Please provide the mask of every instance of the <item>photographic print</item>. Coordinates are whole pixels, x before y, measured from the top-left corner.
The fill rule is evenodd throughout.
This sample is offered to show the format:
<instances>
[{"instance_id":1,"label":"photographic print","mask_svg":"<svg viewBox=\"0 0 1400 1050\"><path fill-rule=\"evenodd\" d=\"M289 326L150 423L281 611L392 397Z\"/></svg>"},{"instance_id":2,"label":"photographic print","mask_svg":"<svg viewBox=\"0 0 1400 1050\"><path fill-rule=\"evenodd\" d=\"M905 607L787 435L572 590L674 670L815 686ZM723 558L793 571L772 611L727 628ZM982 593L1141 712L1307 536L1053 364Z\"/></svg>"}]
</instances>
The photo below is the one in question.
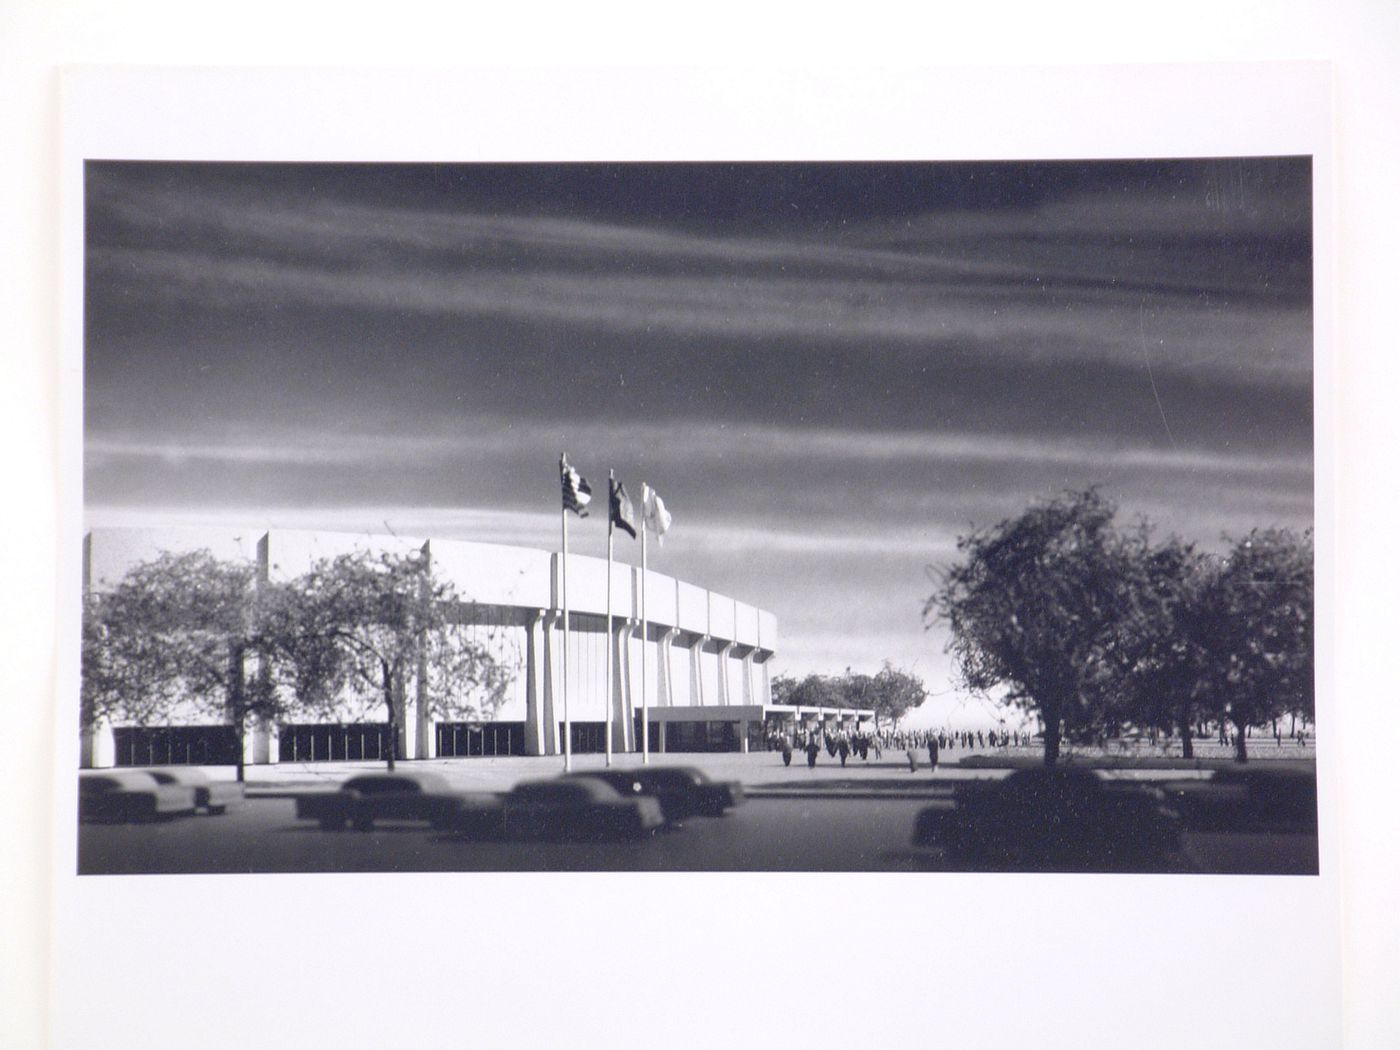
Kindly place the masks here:
<instances>
[{"instance_id":1,"label":"photographic print","mask_svg":"<svg viewBox=\"0 0 1400 1050\"><path fill-rule=\"evenodd\" d=\"M1293 154L1073 160L340 163L88 159L83 166L83 588L77 866L80 874L533 871L1035 872L1306 875L1319 872L1314 673L1313 159Z\"/></svg>"}]
</instances>

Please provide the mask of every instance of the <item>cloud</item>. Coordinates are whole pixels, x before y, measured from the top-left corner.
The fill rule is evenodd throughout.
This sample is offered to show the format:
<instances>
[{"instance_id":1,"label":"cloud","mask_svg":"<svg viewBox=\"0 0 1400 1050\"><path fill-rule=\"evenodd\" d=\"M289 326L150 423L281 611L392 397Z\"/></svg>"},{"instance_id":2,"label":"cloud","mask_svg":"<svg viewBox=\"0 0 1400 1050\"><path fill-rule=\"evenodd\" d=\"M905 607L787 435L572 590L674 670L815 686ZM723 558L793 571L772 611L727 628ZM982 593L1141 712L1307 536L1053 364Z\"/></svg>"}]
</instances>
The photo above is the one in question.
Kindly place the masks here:
<instances>
[{"instance_id":1,"label":"cloud","mask_svg":"<svg viewBox=\"0 0 1400 1050\"><path fill-rule=\"evenodd\" d=\"M1093 465L1126 470L1297 476L1312 474L1311 457L1297 453L1262 454L1154 446L1118 447L1087 440L1051 440L932 431L872 431L681 421L675 424L592 422L569 426L569 441L593 460L611 461L646 448L649 462L668 469L731 462L737 457L767 464L809 463L851 466L916 462L975 463L1009 466ZM294 429L279 434L276 442L234 434L217 441L209 435L170 436L153 441L149 435L89 431L84 448L90 464L122 458L167 465L195 461L274 465L349 466L378 463L408 467L510 454L513 458L550 460L555 453L556 435L514 426L514 420L479 416L433 433L329 433L323 428Z\"/></svg>"}]
</instances>

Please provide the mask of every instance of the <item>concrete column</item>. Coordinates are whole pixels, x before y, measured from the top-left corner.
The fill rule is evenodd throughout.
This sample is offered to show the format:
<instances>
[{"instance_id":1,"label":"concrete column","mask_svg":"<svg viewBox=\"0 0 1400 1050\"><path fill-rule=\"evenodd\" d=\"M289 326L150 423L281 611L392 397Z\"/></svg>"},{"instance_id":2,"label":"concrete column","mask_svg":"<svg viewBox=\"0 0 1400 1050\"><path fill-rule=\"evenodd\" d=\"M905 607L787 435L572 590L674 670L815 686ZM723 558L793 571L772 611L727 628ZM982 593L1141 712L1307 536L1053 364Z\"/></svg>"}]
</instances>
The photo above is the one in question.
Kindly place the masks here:
<instances>
[{"instance_id":1,"label":"concrete column","mask_svg":"<svg viewBox=\"0 0 1400 1050\"><path fill-rule=\"evenodd\" d=\"M613 694L611 699L613 723L613 747L615 752L628 752L635 749L634 715L630 650L630 640L637 623L623 618L614 618L614 635L609 641L609 659L613 661Z\"/></svg>"},{"instance_id":2,"label":"concrete column","mask_svg":"<svg viewBox=\"0 0 1400 1050\"><path fill-rule=\"evenodd\" d=\"M671 671L670 653L675 636L679 633L678 628L668 628L659 634L656 646L657 682L656 701L658 707L673 707L675 702Z\"/></svg>"},{"instance_id":3,"label":"concrete column","mask_svg":"<svg viewBox=\"0 0 1400 1050\"><path fill-rule=\"evenodd\" d=\"M718 677L718 693L717 704L724 706L732 703L729 679L729 656L735 645L732 640L722 645L717 655Z\"/></svg>"},{"instance_id":4,"label":"concrete column","mask_svg":"<svg viewBox=\"0 0 1400 1050\"><path fill-rule=\"evenodd\" d=\"M695 706L701 706L705 703L703 683L703 676L701 672L701 661L703 657L703 647L709 636L698 636L689 646L690 694L690 705Z\"/></svg>"},{"instance_id":5,"label":"concrete column","mask_svg":"<svg viewBox=\"0 0 1400 1050\"><path fill-rule=\"evenodd\" d=\"M417 709L416 700L411 706L409 700L411 693L407 683L400 678L394 683L395 699L395 711L397 722L395 728L400 744L400 758L404 760L413 760L420 757L418 736L416 731Z\"/></svg>"},{"instance_id":6,"label":"concrete column","mask_svg":"<svg viewBox=\"0 0 1400 1050\"><path fill-rule=\"evenodd\" d=\"M543 629L543 646L544 656L542 722L542 753L548 755L560 754L561 748L558 711L562 711L562 700L558 692L562 685L563 637L559 628L562 618L562 613L552 610L545 614Z\"/></svg>"},{"instance_id":7,"label":"concrete column","mask_svg":"<svg viewBox=\"0 0 1400 1050\"><path fill-rule=\"evenodd\" d=\"M434 726L428 689L426 655L421 645L416 667L414 699L408 712L408 723L413 729L409 735L413 740L412 748L416 758L436 758L436 735L433 731Z\"/></svg>"},{"instance_id":8,"label":"concrete column","mask_svg":"<svg viewBox=\"0 0 1400 1050\"><path fill-rule=\"evenodd\" d=\"M244 744L245 752L244 756L245 764L275 764L279 762L279 726L264 719L256 719L245 734Z\"/></svg>"},{"instance_id":9,"label":"concrete column","mask_svg":"<svg viewBox=\"0 0 1400 1050\"><path fill-rule=\"evenodd\" d=\"M543 637L545 614L543 610L529 610L526 620L526 652L525 661L526 711L524 733L524 748L527 755L543 755L543 728L542 711L544 687Z\"/></svg>"},{"instance_id":10,"label":"concrete column","mask_svg":"<svg viewBox=\"0 0 1400 1050\"><path fill-rule=\"evenodd\" d=\"M754 705L754 691L753 684L754 672L753 651L751 647L744 655L742 659L743 672L742 677L742 704L749 705Z\"/></svg>"},{"instance_id":11,"label":"concrete column","mask_svg":"<svg viewBox=\"0 0 1400 1050\"><path fill-rule=\"evenodd\" d=\"M668 722L663 720L658 722L658 739L657 746L658 752L662 754L666 753L667 747L667 736Z\"/></svg>"},{"instance_id":12,"label":"concrete column","mask_svg":"<svg viewBox=\"0 0 1400 1050\"><path fill-rule=\"evenodd\" d=\"M748 728L749 724L749 720L739 720L737 724L737 729L740 746L740 753L745 754L749 754Z\"/></svg>"},{"instance_id":13,"label":"concrete column","mask_svg":"<svg viewBox=\"0 0 1400 1050\"><path fill-rule=\"evenodd\" d=\"M545 733L543 737L546 755L563 755L564 745L559 733L559 723L564 713L564 613L557 609L550 609L545 618L545 703L542 711Z\"/></svg>"},{"instance_id":14,"label":"concrete column","mask_svg":"<svg viewBox=\"0 0 1400 1050\"><path fill-rule=\"evenodd\" d=\"M102 769L114 767L116 758L115 739L112 724L102 720L89 731L81 735L80 742L80 768Z\"/></svg>"}]
</instances>

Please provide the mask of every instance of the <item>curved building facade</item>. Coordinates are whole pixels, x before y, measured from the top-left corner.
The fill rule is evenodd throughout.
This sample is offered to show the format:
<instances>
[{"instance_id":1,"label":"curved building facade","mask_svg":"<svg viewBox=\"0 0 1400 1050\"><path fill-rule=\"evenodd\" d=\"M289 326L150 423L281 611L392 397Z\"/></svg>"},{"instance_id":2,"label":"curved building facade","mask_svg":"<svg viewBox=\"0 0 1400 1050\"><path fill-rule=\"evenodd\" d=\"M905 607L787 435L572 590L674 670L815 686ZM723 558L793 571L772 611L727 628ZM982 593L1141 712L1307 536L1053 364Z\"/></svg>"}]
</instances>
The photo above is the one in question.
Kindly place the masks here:
<instances>
[{"instance_id":1,"label":"curved building facade","mask_svg":"<svg viewBox=\"0 0 1400 1050\"><path fill-rule=\"evenodd\" d=\"M559 552L463 541L284 530L280 531L94 529L85 537L84 588L99 591L115 586L132 566L167 553L205 549L220 559L250 561L264 580L293 580L321 559L359 551L422 552L464 598L458 619L469 636L511 672L505 700L489 720L454 723L433 720L421 680L407 683L399 726L368 722L365 705L347 705L328 720L255 727L242 744L246 762L380 757L389 731L398 735L400 757L415 758L501 754L555 755L564 749L566 648L568 664L567 714L574 751L602 751L610 704L614 750L639 749L644 690L651 750L747 750L780 724L821 719L853 726L870 712L807 711L771 705L769 665L777 646L777 620L770 612L656 571L646 574L644 633L642 569L616 561L612 566L612 634L608 636L607 562L572 552L567 562L568 646L564 646L564 578ZM99 765L221 760L230 743L216 720L191 714L165 727L100 725L84 743L84 764ZM607 662L612 661L611 697L608 688Z\"/></svg>"}]
</instances>

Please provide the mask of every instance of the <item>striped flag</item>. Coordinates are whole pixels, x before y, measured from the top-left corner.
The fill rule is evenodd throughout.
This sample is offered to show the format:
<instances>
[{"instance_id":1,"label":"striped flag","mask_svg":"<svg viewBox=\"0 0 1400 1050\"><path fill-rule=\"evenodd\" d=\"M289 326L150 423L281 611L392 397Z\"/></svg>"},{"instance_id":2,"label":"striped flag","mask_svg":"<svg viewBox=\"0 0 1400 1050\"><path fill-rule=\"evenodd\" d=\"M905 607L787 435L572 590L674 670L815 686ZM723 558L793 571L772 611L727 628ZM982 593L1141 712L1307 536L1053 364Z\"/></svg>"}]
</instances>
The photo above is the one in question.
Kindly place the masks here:
<instances>
[{"instance_id":1,"label":"striped flag","mask_svg":"<svg viewBox=\"0 0 1400 1050\"><path fill-rule=\"evenodd\" d=\"M672 518L660 496L647 484L643 482L642 493L643 515L645 524L656 534L659 545L671 524Z\"/></svg>"},{"instance_id":2,"label":"striped flag","mask_svg":"<svg viewBox=\"0 0 1400 1050\"><path fill-rule=\"evenodd\" d=\"M563 509L572 511L582 518L587 516L586 508L592 497L591 488L586 480L568 463L566 455L561 454L560 469Z\"/></svg>"},{"instance_id":3,"label":"striped flag","mask_svg":"<svg viewBox=\"0 0 1400 1050\"><path fill-rule=\"evenodd\" d=\"M625 531L633 538L637 537L635 515L631 501L626 492L624 484L620 481L610 479L610 509L611 521L616 527Z\"/></svg>"}]
</instances>

